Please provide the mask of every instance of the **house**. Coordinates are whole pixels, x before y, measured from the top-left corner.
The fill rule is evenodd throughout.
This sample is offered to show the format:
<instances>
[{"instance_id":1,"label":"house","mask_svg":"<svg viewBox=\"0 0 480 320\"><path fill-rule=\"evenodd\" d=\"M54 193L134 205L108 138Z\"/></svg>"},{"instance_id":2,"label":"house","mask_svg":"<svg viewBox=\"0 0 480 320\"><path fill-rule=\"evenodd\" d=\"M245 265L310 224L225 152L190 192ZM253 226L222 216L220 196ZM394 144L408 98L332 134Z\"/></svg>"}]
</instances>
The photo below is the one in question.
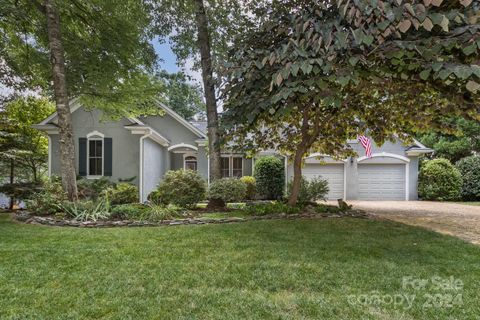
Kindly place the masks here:
<instances>
[{"instance_id":1,"label":"house","mask_svg":"<svg viewBox=\"0 0 480 320\"><path fill-rule=\"evenodd\" d=\"M75 146L75 157L77 174L89 179L93 179L105 176L115 181L132 178L134 183L139 186L141 202L146 201L148 194L155 189L167 170L189 169L196 170L207 180L209 176L209 164L206 152L207 140L205 122L189 122L160 102L158 106L166 112L163 116L150 116L135 118L125 118L118 121L103 120L101 110L85 110L77 100L72 100L71 107ZM308 178L321 176L328 180L330 189L328 199L393 200L417 200L417 181L419 161L419 156L432 151L416 141L413 145L405 145L401 142L392 143L388 142L381 146L373 145L373 155L370 159L363 156L339 161L327 156L321 158L315 154L306 159L303 174ZM49 158L48 162L49 174L60 174L59 139L56 112L39 124L34 127L47 133L49 141ZM243 154L225 153L222 157L222 173L224 177L239 177L253 174L255 158L246 158ZM267 154L274 154L284 159L288 180L292 178L293 169L286 158L272 151L259 153L257 157ZM359 155L365 154L363 148L355 141L348 141Z\"/></svg>"}]
</instances>

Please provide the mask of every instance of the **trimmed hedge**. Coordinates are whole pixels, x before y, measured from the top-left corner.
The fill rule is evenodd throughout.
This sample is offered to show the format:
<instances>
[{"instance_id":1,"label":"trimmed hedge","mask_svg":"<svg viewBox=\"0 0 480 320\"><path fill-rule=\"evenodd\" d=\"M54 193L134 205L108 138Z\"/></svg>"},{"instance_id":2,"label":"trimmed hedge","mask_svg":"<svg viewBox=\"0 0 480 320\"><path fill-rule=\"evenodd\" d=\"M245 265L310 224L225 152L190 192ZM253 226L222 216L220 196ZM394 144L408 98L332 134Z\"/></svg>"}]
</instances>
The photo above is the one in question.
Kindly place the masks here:
<instances>
[{"instance_id":1,"label":"trimmed hedge","mask_svg":"<svg viewBox=\"0 0 480 320\"><path fill-rule=\"evenodd\" d=\"M470 156L459 160L456 164L457 169L459 170L461 174L463 179L463 183L461 191L462 199L467 201L471 201L480 200L480 156Z\"/></svg>"},{"instance_id":2,"label":"trimmed hedge","mask_svg":"<svg viewBox=\"0 0 480 320\"><path fill-rule=\"evenodd\" d=\"M210 184L208 192L208 199L216 201L221 200L225 204L231 202L238 202L244 200L247 192L247 187L245 183L238 179L234 178L224 178L215 180Z\"/></svg>"},{"instance_id":3,"label":"trimmed hedge","mask_svg":"<svg viewBox=\"0 0 480 320\"><path fill-rule=\"evenodd\" d=\"M206 185L205 181L198 172L191 170L178 170L174 171L168 171L165 175L159 186L157 191L150 197L155 203L172 204L185 208L190 208L195 206L196 204L204 199L206 191Z\"/></svg>"},{"instance_id":4,"label":"trimmed hedge","mask_svg":"<svg viewBox=\"0 0 480 320\"><path fill-rule=\"evenodd\" d=\"M284 164L280 159L273 156L266 156L268 157L263 157L257 160L255 164L254 175L256 182L257 187L257 191L262 198L272 200L277 200L283 197L285 181L285 175Z\"/></svg>"},{"instance_id":5,"label":"trimmed hedge","mask_svg":"<svg viewBox=\"0 0 480 320\"><path fill-rule=\"evenodd\" d=\"M426 200L434 200L447 201L458 200L461 196L461 190L463 181L459 170L446 159L436 159L426 162L422 168L419 175L419 186L418 188L420 197Z\"/></svg>"},{"instance_id":6,"label":"trimmed hedge","mask_svg":"<svg viewBox=\"0 0 480 320\"><path fill-rule=\"evenodd\" d=\"M250 176L244 176L239 179L246 185L246 195L245 199L250 200L254 200L256 197L257 192L256 181L254 177Z\"/></svg>"}]
</instances>

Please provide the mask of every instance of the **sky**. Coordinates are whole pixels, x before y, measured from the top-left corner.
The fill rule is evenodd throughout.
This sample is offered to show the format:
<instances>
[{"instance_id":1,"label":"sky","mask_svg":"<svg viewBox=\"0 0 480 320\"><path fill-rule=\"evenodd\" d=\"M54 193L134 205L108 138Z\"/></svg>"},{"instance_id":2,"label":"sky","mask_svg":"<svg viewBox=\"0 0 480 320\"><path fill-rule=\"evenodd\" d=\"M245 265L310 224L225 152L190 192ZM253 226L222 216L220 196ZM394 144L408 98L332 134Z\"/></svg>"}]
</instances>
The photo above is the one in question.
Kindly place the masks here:
<instances>
[{"instance_id":1,"label":"sky","mask_svg":"<svg viewBox=\"0 0 480 320\"><path fill-rule=\"evenodd\" d=\"M201 72L192 69L193 64L193 60L187 60L184 65L178 67L176 56L173 52L169 43L168 44L168 40L161 44L156 38L152 43L156 53L161 60L160 63L161 68L165 70L170 73L178 72L183 70L186 74L192 77L194 82L201 84Z\"/></svg>"}]
</instances>

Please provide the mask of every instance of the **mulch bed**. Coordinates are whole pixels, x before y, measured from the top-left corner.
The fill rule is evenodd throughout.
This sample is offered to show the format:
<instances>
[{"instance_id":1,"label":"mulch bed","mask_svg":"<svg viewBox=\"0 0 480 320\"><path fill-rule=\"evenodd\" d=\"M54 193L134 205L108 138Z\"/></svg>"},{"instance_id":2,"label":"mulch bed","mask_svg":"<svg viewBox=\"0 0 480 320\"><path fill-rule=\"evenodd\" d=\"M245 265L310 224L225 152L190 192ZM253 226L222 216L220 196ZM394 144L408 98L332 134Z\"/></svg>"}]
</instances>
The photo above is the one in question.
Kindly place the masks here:
<instances>
[{"instance_id":1,"label":"mulch bed","mask_svg":"<svg viewBox=\"0 0 480 320\"><path fill-rule=\"evenodd\" d=\"M64 227L95 228L128 227L163 226L192 225L217 224L236 223L260 220L283 220L306 219L339 218L343 217L366 218L371 218L368 214L363 211L357 210L352 210L339 214L330 214L326 213L318 214L311 213L291 214L280 214L246 217L242 218L238 217L228 217L216 219L199 217L193 218L166 220L156 222L144 221L137 221L123 220L119 221L109 220L87 221L81 221L60 219L53 217L49 217L33 216L26 212L22 212L13 214L13 218L17 221L29 224L37 224Z\"/></svg>"}]
</instances>

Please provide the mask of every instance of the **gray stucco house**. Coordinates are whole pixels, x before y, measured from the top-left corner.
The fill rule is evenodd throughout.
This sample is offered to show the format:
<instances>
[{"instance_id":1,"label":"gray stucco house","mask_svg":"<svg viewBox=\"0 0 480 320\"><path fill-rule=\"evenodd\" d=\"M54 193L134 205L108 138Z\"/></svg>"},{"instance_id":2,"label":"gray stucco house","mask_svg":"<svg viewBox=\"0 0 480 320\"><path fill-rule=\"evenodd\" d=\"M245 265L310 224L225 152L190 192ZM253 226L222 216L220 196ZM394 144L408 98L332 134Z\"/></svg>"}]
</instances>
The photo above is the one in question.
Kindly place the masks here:
<instances>
[{"instance_id":1,"label":"gray stucco house","mask_svg":"<svg viewBox=\"0 0 480 320\"><path fill-rule=\"evenodd\" d=\"M136 118L125 118L118 121L104 121L100 110L85 110L75 99L70 103L74 133L77 175L90 179L106 176L115 181L132 178L134 183L139 186L141 202L146 200L149 193L156 188L166 171L186 168L196 170L208 181L209 167L206 151L207 140L206 133L206 124L202 122L189 122L163 104L158 104L166 113L162 116L151 116ZM381 146L373 145L373 157L367 158L362 156L339 161L329 157L315 154L306 159L303 173L308 179L319 175L328 180L330 189L328 199L363 200L413 200L418 198L417 183L419 157L432 151L416 141L413 145L405 145L400 141L393 143L388 142ZM224 177L237 177L253 174L255 158L271 153L284 159L288 180L292 178L293 170L287 159L273 150L260 153L254 158L246 158L243 154L229 153L222 154L222 172ZM49 174L60 174L59 139L56 112L39 124L34 127L47 133L49 140L49 158L48 162ZM348 142L359 155L365 154L362 146L355 140Z\"/></svg>"}]
</instances>

